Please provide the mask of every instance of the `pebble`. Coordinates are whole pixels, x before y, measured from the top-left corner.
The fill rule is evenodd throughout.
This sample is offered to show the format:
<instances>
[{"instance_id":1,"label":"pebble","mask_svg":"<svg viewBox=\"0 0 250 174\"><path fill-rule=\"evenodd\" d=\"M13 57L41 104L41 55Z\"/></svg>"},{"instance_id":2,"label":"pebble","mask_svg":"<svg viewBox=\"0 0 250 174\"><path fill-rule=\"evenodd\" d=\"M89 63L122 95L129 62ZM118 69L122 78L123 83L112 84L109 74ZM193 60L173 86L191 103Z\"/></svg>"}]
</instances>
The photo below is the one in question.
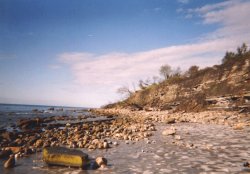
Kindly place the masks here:
<instances>
[{"instance_id":1,"label":"pebble","mask_svg":"<svg viewBox=\"0 0 250 174\"><path fill-rule=\"evenodd\" d=\"M175 138L177 140L181 140L181 136L179 135L175 135L174 139Z\"/></svg>"},{"instance_id":2,"label":"pebble","mask_svg":"<svg viewBox=\"0 0 250 174\"><path fill-rule=\"evenodd\" d=\"M115 146L119 145L118 142L113 142L114 147Z\"/></svg>"},{"instance_id":3,"label":"pebble","mask_svg":"<svg viewBox=\"0 0 250 174\"><path fill-rule=\"evenodd\" d=\"M173 129L167 129L163 131L162 134L163 135L167 136L170 135L175 135L176 133L177 132Z\"/></svg>"},{"instance_id":4,"label":"pebble","mask_svg":"<svg viewBox=\"0 0 250 174\"><path fill-rule=\"evenodd\" d=\"M108 142L104 142L103 145L103 146L105 149L109 148L109 146Z\"/></svg>"}]
</instances>

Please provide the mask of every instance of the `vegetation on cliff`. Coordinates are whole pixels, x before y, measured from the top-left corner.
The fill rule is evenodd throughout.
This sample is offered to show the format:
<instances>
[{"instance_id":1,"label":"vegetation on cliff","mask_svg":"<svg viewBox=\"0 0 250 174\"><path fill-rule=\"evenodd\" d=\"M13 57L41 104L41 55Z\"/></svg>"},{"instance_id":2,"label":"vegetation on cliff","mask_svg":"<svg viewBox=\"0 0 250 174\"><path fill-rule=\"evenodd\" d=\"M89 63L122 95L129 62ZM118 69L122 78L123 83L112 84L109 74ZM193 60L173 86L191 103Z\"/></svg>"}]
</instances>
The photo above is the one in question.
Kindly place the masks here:
<instances>
[{"instance_id":1,"label":"vegetation on cliff","mask_svg":"<svg viewBox=\"0 0 250 174\"><path fill-rule=\"evenodd\" d=\"M128 108L134 110L161 110L184 111L198 111L214 108L244 109L249 109L250 79L250 50L248 49L246 44L242 44L242 46L237 48L237 52L226 52L225 56L224 56L220 65L216 65L202 69L195 65L190 67L187 72L181 74L179 68L173 71L169 65L163 65L160 69L160 74L162 74L165 79L157 83L155 82L150 84L141 82L139 84L140 88L141 89L133 92L125 87L119 89L121 94L123 92L128 94L128 96L125 100L115 103L107 105L103 108Z\"/></svg>"}]
</instances>

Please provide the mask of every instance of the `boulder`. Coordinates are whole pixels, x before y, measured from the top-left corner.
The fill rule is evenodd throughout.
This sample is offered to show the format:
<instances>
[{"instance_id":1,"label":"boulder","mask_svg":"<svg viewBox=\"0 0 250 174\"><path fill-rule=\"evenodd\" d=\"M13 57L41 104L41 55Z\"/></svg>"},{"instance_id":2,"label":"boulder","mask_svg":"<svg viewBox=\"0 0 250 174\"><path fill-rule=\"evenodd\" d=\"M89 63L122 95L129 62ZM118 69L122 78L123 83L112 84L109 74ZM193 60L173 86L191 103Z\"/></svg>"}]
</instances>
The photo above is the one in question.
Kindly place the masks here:
<instances>
[{"instance_id":1,"label":"boulder","mask_svg":"<svg viewBox=\"0 0 250 174\"><path fill-rule=\"evenodd\" d=\"M11 156L4 164L4 168L11 168L15 167L15 159L13 155L11 155Z\"/></svg>"},{"instance_id":2,"label":"boulder","mask_svg":"<svg viewBox=\"0 0 250 174\"><path fill-rule=\"evenodd\" d=\"M63 147L47 147L43 149L43 160L49 165L57 165L75 167L81 167L81 168L85 167L88 163L88 155L85 153L79 150L65 148Z\"/></svg>"}]
</instances>

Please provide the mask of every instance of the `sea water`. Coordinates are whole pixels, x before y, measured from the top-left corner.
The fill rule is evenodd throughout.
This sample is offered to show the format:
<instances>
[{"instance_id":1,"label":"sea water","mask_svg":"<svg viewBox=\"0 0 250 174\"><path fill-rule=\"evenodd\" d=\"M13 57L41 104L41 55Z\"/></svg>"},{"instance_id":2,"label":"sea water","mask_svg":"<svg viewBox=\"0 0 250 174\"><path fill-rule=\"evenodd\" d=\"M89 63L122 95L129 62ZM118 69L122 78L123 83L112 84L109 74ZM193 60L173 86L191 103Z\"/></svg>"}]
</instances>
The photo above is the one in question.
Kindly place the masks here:
<instances>
[{"instance_id":1,"label":"sea water","mask_svg":"<svg viewBox=\"0 0 250 174\"><path fill-rule=\"evenodd\" d=\"M55 106L33 105L10 104L9 104L0 104L0 129L5 129L3 128L9 127L16 123L17 120L24 118L40 117L57 116L77 116L79 115L79 111L83 111L87 109L88 108L80 107L75 107ZM53 110L50 109L53 108Z\"/></svg>"}]
</instances>

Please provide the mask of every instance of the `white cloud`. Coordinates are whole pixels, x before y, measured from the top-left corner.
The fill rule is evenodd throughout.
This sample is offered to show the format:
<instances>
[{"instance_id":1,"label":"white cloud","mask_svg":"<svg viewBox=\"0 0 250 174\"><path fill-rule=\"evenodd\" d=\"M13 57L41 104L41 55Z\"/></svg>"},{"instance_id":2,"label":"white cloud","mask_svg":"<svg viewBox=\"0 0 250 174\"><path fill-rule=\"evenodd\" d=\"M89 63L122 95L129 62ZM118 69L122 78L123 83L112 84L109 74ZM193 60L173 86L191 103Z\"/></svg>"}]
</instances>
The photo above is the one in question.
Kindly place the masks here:
<instances>
[{"instance_id":1,"label":"white cloud","mask_svg":"<svg viewBox=\"0 0 250 174\"><path fill-rule=\"evenodd\" d=\"M215 10L219 10L226 7L233 6L239 4L241 0L227 0L229 1L225 1L218 3L205 5L199 8L193 9L189 9L189 12L207 13Z\"/></svg>"},{"instance_id":2,"label":"white cloud","mask_svg":"<svg viewBox=\"0 0 250 174\"><path fill-rule=\"evenodd\" d=\"M167 63L175 67L180 66L183 70L194 64L202 67L209 66L220 63L220 61L226 50L230 50L232 51L243 42L250 43L250 27L249 23L250 13L250 2L236 1L225 1L225 2L204 6L200 8L188 10L190 15L200 15L204 25L219 23L220 27L215 31L206 35L207 36L192 44L178 45L141 52L131 53L110 53L99 55L82 52L64 53L59 55L60 61L70 66L74 79L74 83L80 86L84 92L83 96L90 98L104 104L113 99L119 98L114 94L117 88L124 85L130 85L133 83L137 83L139 79L150 77L158 74L158 70L160 66Z\"/></svg>"}]
</instances>

